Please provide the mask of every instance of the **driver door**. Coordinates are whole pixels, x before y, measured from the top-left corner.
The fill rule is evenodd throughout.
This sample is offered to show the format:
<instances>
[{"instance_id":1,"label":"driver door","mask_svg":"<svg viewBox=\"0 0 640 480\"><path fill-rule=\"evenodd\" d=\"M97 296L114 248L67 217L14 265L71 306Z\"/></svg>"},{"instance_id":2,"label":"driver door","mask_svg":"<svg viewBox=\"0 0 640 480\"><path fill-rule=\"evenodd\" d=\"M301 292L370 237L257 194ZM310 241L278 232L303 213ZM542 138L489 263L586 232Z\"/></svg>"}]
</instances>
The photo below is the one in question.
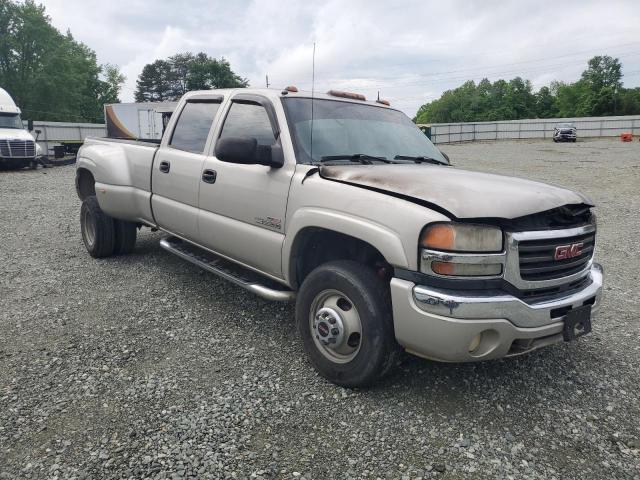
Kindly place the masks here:
<instances>
[{"instance_id":1,"label":"driver door","mask_svg":"<svg viewBox=\"0 0 640 480\"><path fill-rule=\"evenodd\" d=\"M282 278L281 251L284 239L285 217L289 187L295 168L295 159L286 159L281 169L267 166L229 163L220 161L213 154L207 157L203 165L203 173L215 175L215 182L201 182L199 194L199 233L202 244L221 254L268 274ZM234 137L249 137L257 139L259 145L274 145L280 142L280 133L278 115L285 116L283 111L277 112L270 100L259 95L241 93L234 96L228 104L223 123L215 138Z\"/></svg>"}]
</instances>

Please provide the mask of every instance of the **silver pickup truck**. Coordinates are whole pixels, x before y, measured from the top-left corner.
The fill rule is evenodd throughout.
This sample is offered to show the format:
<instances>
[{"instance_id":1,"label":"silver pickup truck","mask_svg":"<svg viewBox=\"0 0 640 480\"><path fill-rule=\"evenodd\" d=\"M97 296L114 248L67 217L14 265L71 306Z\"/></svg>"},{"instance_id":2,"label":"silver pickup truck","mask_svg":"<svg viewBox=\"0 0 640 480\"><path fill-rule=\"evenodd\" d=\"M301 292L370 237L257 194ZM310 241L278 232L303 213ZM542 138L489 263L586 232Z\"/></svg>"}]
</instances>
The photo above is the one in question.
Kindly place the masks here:
<instances>
[{"instance_id":1,"label":"silver pickup truck","mask_svg":"<svg viewBox=\"0 0 640 480\"><path fill-rule=\"evenodd\" d=\"M464 362L514 356L557 342L573 340L591 331L591 317L601 301L603 269L593 261L596 223L591 201L577 192L532 181L457 169L404 114L382 101L371 102L356 94L335 91L313 96L290 86L283 90L238 89L191 92L182 98L159 145L124 140L88 139L78 154L76 188L82 203L80 220L83 241L92 257L132 252L138 228L148 227L166 232L160 247L267 299L296 302L296 323L310 361L320 374L339 385L354 387L370 384L391 370L401 350L437 361Z\"/></svg>"}]
</instances>

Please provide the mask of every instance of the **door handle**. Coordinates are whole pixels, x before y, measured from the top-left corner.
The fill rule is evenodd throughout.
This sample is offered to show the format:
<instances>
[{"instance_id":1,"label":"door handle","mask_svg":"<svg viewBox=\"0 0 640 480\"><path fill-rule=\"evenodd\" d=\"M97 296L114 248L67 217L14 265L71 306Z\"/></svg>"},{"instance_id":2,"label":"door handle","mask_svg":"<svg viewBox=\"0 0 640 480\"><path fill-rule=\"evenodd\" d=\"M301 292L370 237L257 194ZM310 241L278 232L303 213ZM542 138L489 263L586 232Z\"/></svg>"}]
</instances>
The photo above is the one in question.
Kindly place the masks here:
<instances>
[{"instance_id":1,"label":"door handle","mask_svg":"<svg viewBox=\"0 0 640 480\"><path fill-rule=\"evenodd\" d=\"M170 162L166 161L161 161L159 165L159 168L160 172L165 173L169 173L170 169Z\"/></svg>"},{"instance_id":2,"label":"door handle","mask_svg":"<svg viewBox=\"0 0 640 480\"><path fill-rule=\"evenodd\" d=\"M217 172L213 170L209 169L205 169L202 174L202 179L205 183L209 183L211 184L215 183L217 176Z\"/></svg>"}]
</instances>

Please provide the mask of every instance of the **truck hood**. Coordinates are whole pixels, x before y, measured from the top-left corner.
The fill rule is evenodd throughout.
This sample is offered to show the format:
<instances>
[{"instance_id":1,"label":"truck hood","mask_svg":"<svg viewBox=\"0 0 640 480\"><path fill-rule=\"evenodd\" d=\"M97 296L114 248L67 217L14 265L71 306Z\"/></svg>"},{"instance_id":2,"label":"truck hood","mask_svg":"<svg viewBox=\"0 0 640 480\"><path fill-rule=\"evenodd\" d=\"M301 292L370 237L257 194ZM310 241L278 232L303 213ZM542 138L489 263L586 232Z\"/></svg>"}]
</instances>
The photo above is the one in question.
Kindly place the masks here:
<instances>
[{"instance_id":1,"label":"truck hood","mask_svg":"<svg viewBox=\"0 0 640 480\"><path fill-rule=\"evenodd\" d=\"M445 212L457 219L490 218L512 219L549 210L566 205L577 204L594 205L587 197L568 189L519 178L457 169L451 167L421 164L417 165L352 165L322 166L319 175L323 178L377 191L427 204Z\"/></svg>"},{"instance_id":2,"label":"truck hood","mask_svg":"<svg viewBox=\"0 0 640 480\"><path fill-rule=\"evenodd\" d=\"M0 128L0 139L5 140L34 140L33 136L27 131L22 129L4 128Z\"/></svg>"}]
</instances>

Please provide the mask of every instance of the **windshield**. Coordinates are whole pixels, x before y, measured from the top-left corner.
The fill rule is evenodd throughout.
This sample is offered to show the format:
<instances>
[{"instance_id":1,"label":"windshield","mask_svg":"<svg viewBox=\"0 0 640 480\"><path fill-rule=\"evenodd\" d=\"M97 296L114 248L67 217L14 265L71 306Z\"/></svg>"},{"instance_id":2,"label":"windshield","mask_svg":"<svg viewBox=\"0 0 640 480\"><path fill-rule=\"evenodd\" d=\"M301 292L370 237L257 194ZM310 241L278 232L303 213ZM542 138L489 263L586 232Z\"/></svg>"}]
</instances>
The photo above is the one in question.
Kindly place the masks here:
<instances>
[{"instance_id":1,"label":"windshield","mask_svg":"<svg viewBox=\"0 0 640 480\"><path fill-rule=\"evenodd\" d=\"M24 129L21 119L19 114L11 113L13 114L0 114L0 128Z\"/></svg>"},{"instance_id":2,"label":"windshield","mask_svg":"<svg viewBox=\"0 0 640 480\"><path fill-rule=\"evenodd\" d=\"M313 99L313 137L311 130L311 98L283 98L298 161L302 163L318 162L329 157L365 155L369 157L379 157L392 160L397 156L433 158L443 163L448 163L441 153L407 116L398 111L386 108L363 104L322 99ZM410 160L395 160L399 163L414 163ZM313 140L313 152L311 155L311 144Z\"/></svg>"},{"instance_id":3,"label":"windshield","mask_svg":"<svg viewBox=\"0 0 640 480\"><path fill-rule=\"evenodd\" d=\"M557 128L575 128L573 124L571 123L561 123L557 125Z\"/></svg>"}]
</instances>

